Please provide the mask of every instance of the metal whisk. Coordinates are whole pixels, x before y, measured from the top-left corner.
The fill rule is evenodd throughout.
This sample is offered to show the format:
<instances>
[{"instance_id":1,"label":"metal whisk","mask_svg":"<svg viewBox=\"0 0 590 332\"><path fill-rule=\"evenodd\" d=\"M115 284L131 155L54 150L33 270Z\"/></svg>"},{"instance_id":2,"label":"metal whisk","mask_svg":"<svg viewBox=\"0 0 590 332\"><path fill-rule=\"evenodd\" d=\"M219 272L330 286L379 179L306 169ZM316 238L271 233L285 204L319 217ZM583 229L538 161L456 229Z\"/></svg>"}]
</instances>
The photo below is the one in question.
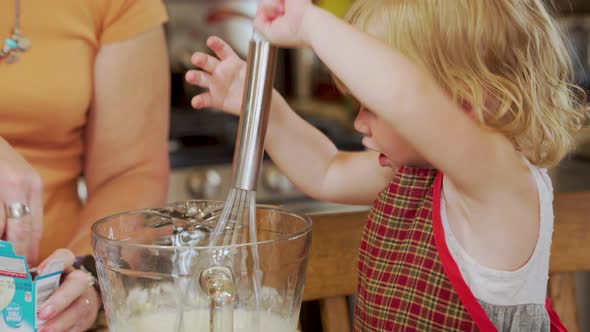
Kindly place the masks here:
<instances>
[{"instance_id":1,"label":"metal whisk","mask_svg":"<svg viewBox=\"0 0 590 332\"><path fill-rule=\"evenodd\" d=\"M261 273L257 247L253 245L251 253L253 268L249 273L246 261L247 249L234 247L233 244L256 243L257 234L256 225L256 188L264 151L264 140L266 132L273 86L277 49L255 31L250 41L247 62L247 67L242 108L234 156L232 185L219 220L210 235L210 246L213 247L212 266L201 273L200 282L202 289L207 289L212 299L210 303L210 312L211 332L225 331L233 331L233 312L232 307L235 302L236 281L233 275L250 276L245 279L252 288L256 307L254 312L259 313L261 302L260 298L262 273ZM259 323L256 315L251 315L252 319Z\"/></svg>"},{"instance_id":2,"label":"metal whisk","mask_svg":"<svg viewBox=\"0 0 590 332\"><path fill-rule=\"evenodd\" d=\"M236 149L234 154L232 188L229 193L220 219L211 235L211 245L225 245L234 244L243 239L238 238L243 233L238 231L244 226L249 227L252 238L253 227L255 232L255 220L251 220L255 215L255 196L259 173L264 151L264 140L266 132L274 80L277 50L258 33L254 32L250 42L247 60L247 69L241 115L239 123Z\"/></svg>"}]
</instances>

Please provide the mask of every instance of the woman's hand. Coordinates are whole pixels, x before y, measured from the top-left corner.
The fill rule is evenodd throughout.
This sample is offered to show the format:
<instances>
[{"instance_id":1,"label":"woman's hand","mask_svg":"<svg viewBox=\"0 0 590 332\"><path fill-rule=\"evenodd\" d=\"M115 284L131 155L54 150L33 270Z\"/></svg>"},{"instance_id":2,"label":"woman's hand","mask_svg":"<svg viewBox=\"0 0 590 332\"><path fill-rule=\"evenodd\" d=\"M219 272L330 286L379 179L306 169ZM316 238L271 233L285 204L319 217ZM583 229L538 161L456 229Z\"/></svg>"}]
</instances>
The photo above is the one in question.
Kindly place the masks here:
<instances>
[{"instance_id":1,"label":"woman's hand","mask_svg":"<svg viewBox=\"0 0 590 332\"><path fill-rule=\"evenodd\" d=\"M311 0L260 0L254 24L255 29L258 31L274 44L286 47L304 47L309 45L309 29L305 19L309 9L314 7Z\"/></svg>"},{"instance_id":2,"label":"woman's hand","mask_svg":"<svg viewBox=\"0 0 590 332\"><path fill-rule=\"evenodd\" d=\"M193 97L191 104L196 109L210 107L222 110L235 115L239 114L241 110L242 98L244 86L246 64L233 50L226 42L216 37L210 37L207 41L207 46L214 52L217 57L214 57L201 52L195 53L192 57L192 63L200 69L187 71L186 77L186 81L197 86L208 89L208 91Z\"/></svg>"},{"instance_id":3,"label":"woman's hand","mask_svg":"<svg viewBox=\"0 0 590 332\"><path fill-rule=\"evenodd\" d=\"M24 255L30 264L36 264L39 252L39 244L42 236L43 218L42 191L42 180L38 174L21 155L12 148L4 139L0 138L0 239L11 242L17 255Z\"/></svg>"},{"instance_id":4,"label":"woman's hand","mask_svg":"<svg viewBox=\"0 0 590 332\"><path fill-rule=\"evenodd\" d=\"M38 332L80 332L88 330L95 322L101 303L101 297L94 287L94 278L87 273L71 267L75 259L74 255L70 250L64 249L58 249L39 266L39 272L41 272L49 261L54 260L64 260L67 267L64 273L64 280L60 286L40 308L39 318L46 321Z\"/></svg>"}]
</instances>

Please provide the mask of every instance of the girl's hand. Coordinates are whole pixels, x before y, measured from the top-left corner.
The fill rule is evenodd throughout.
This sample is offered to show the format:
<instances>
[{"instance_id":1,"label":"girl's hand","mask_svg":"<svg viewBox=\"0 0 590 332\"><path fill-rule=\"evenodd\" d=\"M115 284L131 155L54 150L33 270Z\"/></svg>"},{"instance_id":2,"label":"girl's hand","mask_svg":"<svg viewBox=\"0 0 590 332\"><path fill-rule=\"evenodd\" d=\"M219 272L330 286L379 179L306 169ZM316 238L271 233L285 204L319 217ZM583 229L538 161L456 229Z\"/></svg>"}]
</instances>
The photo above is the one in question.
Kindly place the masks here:
<instances>
[{"instance_id":1,"label":"girl's hand","mask_svg":"<svg viewBox=\"0 0 590 332\"><path fill-rule=\"evenodd\" d=\"M101 303L101 297L93 286L94 278L87 273L71 267L75 259L74 255L70 250L64 249L58 249L39 266L39 273L50 260L65 260L68 267L64 273L65 278L63 282L51 297L40 307L39 318L46 321L38 332L64 332L68 331L79 332L85 331L92 327L96 319Z\"/></svg>"},{"instance_id":2,"label":"girl's hand","mask_svg":"<svg viewBox=\"0 0 590 332\"><path fill-rule=\"evenodd\" d=\"M195 53L192 57L192 63L200 69L188 71L185 78L187 82L203 88L208 88L207 92L199 94L193 98L191 103L193 107L197 109L209 107L216 108L235 115L240 115L245 76L246 64L233 50L226 42L216 37L210 37L207 41L207 46L214 52L217 58L200 52Z\"/></svg>"},{"instance_id":3,"label":"girl's hand","mask_svg":"<svg viewBox=\"0 0 590 332\"><path fill-rule=\"evenodd\" d=\"M254 24L255 29L267 38L271 43L286 47L304 47L309 45L309 31L305 19L307 13L313 6L311 0L260 0L260 1Z\"/></svg>"}]
</instances>

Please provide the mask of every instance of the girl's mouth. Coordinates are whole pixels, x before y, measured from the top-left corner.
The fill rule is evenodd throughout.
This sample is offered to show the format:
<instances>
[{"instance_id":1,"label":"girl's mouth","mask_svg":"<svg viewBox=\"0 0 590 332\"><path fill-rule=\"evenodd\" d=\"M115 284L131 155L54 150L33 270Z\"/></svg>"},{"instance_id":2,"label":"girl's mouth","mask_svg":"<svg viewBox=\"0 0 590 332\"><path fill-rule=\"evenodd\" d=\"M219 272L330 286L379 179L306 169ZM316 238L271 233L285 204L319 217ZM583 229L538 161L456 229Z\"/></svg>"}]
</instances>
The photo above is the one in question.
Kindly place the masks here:
<instances>
[{"instance_id":1,"label":"girl's mouth","mask_svg":"<svg viewBox=\"0 0 590 332\"><path fill-rule=\"evenodd\" d=\"M391 164L390 160L382 153L380 153L379 158L378 158L380 166L385 167L389 167Z\"/></svg>"}]
</instances>

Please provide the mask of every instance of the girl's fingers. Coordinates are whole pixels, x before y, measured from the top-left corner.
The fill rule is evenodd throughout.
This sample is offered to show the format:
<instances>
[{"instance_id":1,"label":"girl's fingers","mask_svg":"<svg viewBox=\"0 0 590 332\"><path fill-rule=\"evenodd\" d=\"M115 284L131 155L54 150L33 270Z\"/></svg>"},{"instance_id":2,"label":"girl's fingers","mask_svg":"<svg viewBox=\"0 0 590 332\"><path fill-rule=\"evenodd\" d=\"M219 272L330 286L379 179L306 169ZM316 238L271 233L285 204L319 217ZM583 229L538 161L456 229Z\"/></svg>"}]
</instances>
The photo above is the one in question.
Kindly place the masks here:
<instances>
[{"instance_id":1,"label":"girl's fingers","mask_svg":"<svg viewBox=\"0 0 590 332\"><path fill-rule=\"evenodd\" d=\"M214 71L216 67L219 63L219 60L215 58L214 57L201 52L196 52L191 58L191 62L197 67L201 68L206 71L210 73Z\"/></svg>"},{"instance_id":2,"label":"girl's fingers","mask_svg":"<svg viewBox=\"0 0 590 332\"><path fill-rule=\"evenodd\" d=\"M237 54L233 50L226 42L221 39L214 36L207 39L207 46L213 51L220 60L224 60L231 57L237 57Z\"/></svg>"},{"instance_id":3,"label":"girl's fingers","mask_svg":"<svg viewBox=\"0 0 590 332\"><path fill-rule=\"evenodd\" d=\"M190 70L186 73L185 77L186 81L197 86L204 88L209 88L210 78L211 78L210 74L197 70Z\"/></svg>"},{"instance_id":4,"label":"girl's fingers","mask_svg":"<svg viewBox=\"0 0 590 332\"><path fill-rule=\"evenodd\" d=\"M208 107L212 107L212 97L210 93L209 92L205 92L205 93L200 94L192 98L191 103L192 107L197 109L202 108Z\"/></svg>"}]
</instances>

